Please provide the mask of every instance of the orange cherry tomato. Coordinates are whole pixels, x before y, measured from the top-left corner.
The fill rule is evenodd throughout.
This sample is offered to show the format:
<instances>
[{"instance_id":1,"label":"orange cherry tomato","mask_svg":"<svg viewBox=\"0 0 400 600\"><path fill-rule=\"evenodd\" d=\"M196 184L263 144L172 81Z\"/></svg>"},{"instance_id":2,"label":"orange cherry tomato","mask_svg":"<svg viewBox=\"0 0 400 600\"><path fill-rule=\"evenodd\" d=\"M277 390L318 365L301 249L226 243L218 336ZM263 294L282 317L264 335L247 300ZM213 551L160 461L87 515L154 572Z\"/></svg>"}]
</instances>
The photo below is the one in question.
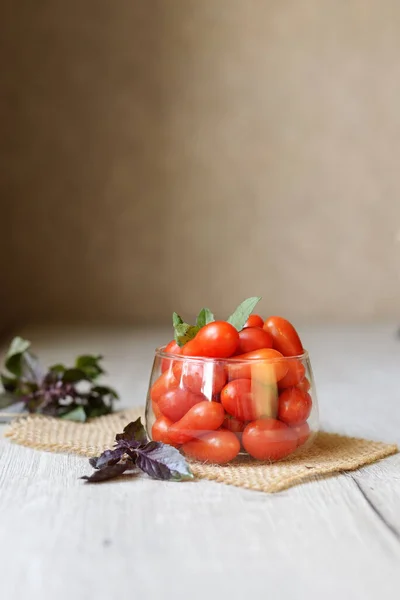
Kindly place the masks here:
<instances>
[{"instance_id":1,"label":"orange cherry tomato","mask_svg":"<svg viewBox=\"0 0 400 600\"><path fill-rule=\"evenodd\" d=\"M162 442L166 444L172 444L168 434L169 429L173 423L171 420L164 416L161 416L155 421L152 427L152 440Z\"/></svg>"},{"instance_id":2,"label":"orange cherry tomato","mask_svg":"<svg viewBox=\"0 0 400 600\"><path fill-rule=\"evenodd\" d=\"M245 449L250 455L259 460L278 460L283 458L295 451L297 447L297 435L295 431L280 421L268 418L253 421L247 425L242 435L242 442Z\"/></svg>"},{"instance_id":3,"label":"orange cherry tomato","mask_svg":"<svg viewBox=\"0 0 400 600\"><path fill-rule=\"evenodd\" d=\"M246 423L242 421L231 415L226 415L222 425L222 428L226 430L230 431L234 433L242 433L246 427Z\"/></svg>"},{"instance_id":4,"label":"orange cherry tomato","mask_svg":"<svg viewBox=\"0 0 400 600\"><path fill-rule=\"evenodd\" d=\"M288 360L288 370L286 375L279 381L278 386L280 390L285 388L292 387L297 385L304 379L306 371L304 364L298 360Z\"/></svg>"},{"instance_id":5,"label":"orange cherry tomato","mask_svg":"<svg viewBox=\"0 0 400 600\"><path fill-rule=\"evenodd\" d=\"M168 370L163 373L154 383L151 388L150 392L150 396L153 401L157 403L160 397L168 391L174 389L178 387L178 383L173 374L172 370Z\"/></svg>"},{"instance_id":6,"label":"orange cherry tomato","mask_svg":"<svg viewBox=\"0 0 400 600\"><path fill-rule=\"evenodd\" d=\"M279 395L278 416L279 420L289 425L299 425L305 422L308 418L310 414L312 406L312 400L310 394L302 392L302 391L295 387L284 389L284 391Z\"/></svg>"},{"instance_id":7,"label":"orange cherry tomato","mask_svg":"<svg viewBox=\"0 0 400 600\"><path fill-rule=\"evenodd\" d=\"M169 354L173 354L180 355L182 351L181 347L177 344L175 340L173 340L169 342L165 348L165 352ZM164 372L169 369L171 364L173 364L173 360L168 358L164 358L161 362L161 371Z\"/></svg>"},{"instance_id":8,"label":"orange cherry tomato","mask_svg":"<svg viewBox=\"0 0 400 600\"><path fill-rule=\"evenodd\" d=\"M293 426L292 429L296 432L297 436L297 445L300 446L306 443L309 438L311 434L311 431L309 426L307 422L306 422L299 425Z\"/></svg>"},{"instance_id":9,"label":"orange cherry tomato","mask_svg":"<svg viewBox=\"0 0 400 600\"><path fill-rule=\"evenodd\" d=\"M173 443L181 444L186 442L193 438L217 429L222 425L225 417L225 413L221 404L213 401L203 401L195 405L177 422L172 425L169 430L169 435Z\"/></svg>"},{"instance_id":10,"label":"orange cherry tomato","mask_svg":"<svg viewBox=\"0 0 400 600\"><path fill-rule=\"evenodd\" d=\"M197 356L213 358L227 358L233 355L236 351L239 341L239 335L237 330L229 323L225 321L215 321L202 327L196 335L194 339L186 343L182 349L182 354L186 356Z\"/></svg>"},{"instance_id":11,"label":"orange cherry tomato","mask_svg":"<svg viewBox=\"0 0 400 600\"><path fill-rule=\"evenodd\" d=\"M174 376L180 383L180 385L194 393L203 393L208 399L221 391L226 382L226 375L224 365L211 362L196 362L192 360L188 360L184 361L180 360L175 362L173 369Z\"/></svg>"},{"instance_id":12,"label":"orange cherry tomato","mask_svg":"<svg viewBox=\"0 0 400 600\"><path fill-rule=\"evenodd\" d=\"M251 327L258 327L262 328L264 323L264 321L260 315L250 315L246 322L244 326L244 328Z\"/></svg>"},{"instance_id":13,"label":"orange cherry tomato","mask_svg":"<svg viewBox=\"0 0 400 600\"><path fill-rule=\"evenodd\" d=\"M248 379L237 379L228 383L221 392L220 398L221 402L227 413L235 417L240 421L250 421L258 418L262 416L271 416L271 404L276 404L276 392L269 386L262 386Z\"/></svg>"},{"instance_id":14,"label":"orange cherry tomato","mask_svg":"<svg viewBox=\"0 0 400 600\"><path fill-rule=\"evenodd\" d=\"M270 333L266 331L259 327L249 327L242 329L239 333L239 343L237 351L238 354L246 353L264 348L272 348L272 337Z\"/></svg>"},{"instance_id":15,"label":"orange cherry tomato","mask_svg":"<svg viewBox=\"0 0 400 600\"><path fill-rule=\"evenodd\" d=\"M175 422L180 420L193 406L204 401L205 397L199 394L194 394L187 390L178 387L169 390L159 398L158 405L163 415Z\"/></svg>"},{"instance_id":16,"label":"orange cherry tomato","mask_svg":"<svg viewBox=\"0 0 400 600\"><path fill-rule=\"evenodd\" d=\"M211 432L202 436L201 438L190 441L184 444L181 449L189 457L199 461L220 464L224 464L234 459L238 454L240 450L240 443L235 434L229 431L220 430Z\"/></svg>"},{"instance_id":17,"label":"orange cherry tomato","mask_svg":"<svg viewBox=\"0 0 400 600\"><path fill-rule=\"evenodd\" d=\"M271 316L265 322L263 328L270 333L273 339L273 347L285 356L296 356L305 353L299 337L295 329L291 323L283 318L276 316Z\"/></svg>"},{"instance_id":18,"label":"orange cherry tomato","mask_svg":"<svg viewBox=\"0 0 400 600\"><path fill-rule=\"evenodd\" d=\"M162 413L158 405L158 403L152 400L152 409L153 413L156 418L157 419L162 416Z\"/></svg>"},{"instance_id":19,"label":"orange cherry tomato","mask_svg":"<svg viewBox=\"0 0 400 600\"><path fill-rule=\"evenodd\" d=\"M259 349L251 352L236 356L235 359L249 362L236 363L232 361L227 367L228 375L228 379L254 379L263 383L268 384L274 383L281 380L286 374L288 370L288 361L284 359L283 355L278 351L274 349ZM253 359L261 359L259 360L251 360Z\"/></svg>"},{"instance_id":20,"label":"orange cherry tomato","mask_svg":"<svg viewBox=\"0 0 400 600\"><path fill-rule=\"evenodd\" d=\"M304 392L308 392L310 390L311 386L310 381L306 378L304 378L296 387L302 391Z\"/></svg>"}]
</instances>

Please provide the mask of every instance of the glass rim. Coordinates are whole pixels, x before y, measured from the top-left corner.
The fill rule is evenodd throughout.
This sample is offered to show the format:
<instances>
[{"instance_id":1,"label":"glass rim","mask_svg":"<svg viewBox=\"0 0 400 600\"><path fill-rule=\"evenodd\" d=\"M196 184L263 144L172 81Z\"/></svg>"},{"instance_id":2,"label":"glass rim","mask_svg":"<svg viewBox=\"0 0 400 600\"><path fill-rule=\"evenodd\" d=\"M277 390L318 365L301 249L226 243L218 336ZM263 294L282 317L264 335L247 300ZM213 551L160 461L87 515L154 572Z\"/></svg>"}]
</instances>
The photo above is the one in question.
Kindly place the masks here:
<instances>
[{"instance_id":1,"label":"glass rim","mask_svg":"<svg viewBox=\"0 0 400 600\"><path fill-rule=\"evenodd\" d=\"M155 355L157 357L171 359L178 361L187 361L199 363L203 362L208 363L221 363L242 364L249 363L253 364L262 362L275 363L286 361L302 361L309 360L309 353L305 348L303 353L298 355L287 357L286 356L271 358L250 358L242 359L233 357L227 358L215 358L196 356L184 356L171 353L165 351L166 345L155 348Z\"/></svg>"}]
</instances>

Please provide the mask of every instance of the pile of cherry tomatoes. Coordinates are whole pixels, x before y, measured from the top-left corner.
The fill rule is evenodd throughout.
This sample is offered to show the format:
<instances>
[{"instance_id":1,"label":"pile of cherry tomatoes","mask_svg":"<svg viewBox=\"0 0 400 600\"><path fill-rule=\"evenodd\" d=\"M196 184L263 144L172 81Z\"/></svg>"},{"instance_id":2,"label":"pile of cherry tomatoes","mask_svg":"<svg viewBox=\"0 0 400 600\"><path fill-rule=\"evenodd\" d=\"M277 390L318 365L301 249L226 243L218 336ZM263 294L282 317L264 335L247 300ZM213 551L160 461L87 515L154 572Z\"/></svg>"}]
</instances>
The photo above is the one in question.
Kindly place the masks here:
<instances>
[{"instance_id":1,"label":"pile of cherry tomatoes","mask_svg":"<svg viewBox=\"0 0 400 600\"><path fill-rule=\"evenodd\" d=\"M227 321L214 321L201 328L192 340L180 347L175 341L171 341L164 350L159 369L161 373L149 390L152 415L151 436L153 440L171 444L193 459L220 464L229 462L241 452L247 453L256 459L274 461L289 455L308 440L311 432L307 422L312 408L312 399L309 393L310 383L306 376L306 363L302 343L294 327L285 318L273 316L264 321L259 315L251 315L240 332Z\"/></svg>"}]
</instances>

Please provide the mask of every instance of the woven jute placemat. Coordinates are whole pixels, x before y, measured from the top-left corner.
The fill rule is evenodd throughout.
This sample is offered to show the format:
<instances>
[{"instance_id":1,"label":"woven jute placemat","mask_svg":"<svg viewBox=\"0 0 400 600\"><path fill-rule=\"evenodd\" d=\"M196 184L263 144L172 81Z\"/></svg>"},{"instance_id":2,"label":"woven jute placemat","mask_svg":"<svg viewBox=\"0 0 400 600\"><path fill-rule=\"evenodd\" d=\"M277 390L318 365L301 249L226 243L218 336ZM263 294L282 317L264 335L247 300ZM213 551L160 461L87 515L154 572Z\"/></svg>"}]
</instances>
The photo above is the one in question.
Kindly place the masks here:
<instances>
[{"instance_id":1,"label":"woven jute placemat","mask_svg":"<svg viewBox=\"0 0 400 600\"><path fill-rule=\"evenodd\" d=\"M274 463L262 463L247 457L240 457L231 465L211 465L195 462L190 463L192 470L196 477L212 480L240 487L267 492L276 492L319 476L355 469L374 462L397 452L397 446L320 431L311 447L299 451L290 458ZM41 416L28 416L12 422L5 435L16 443L33 448L53 452L65 452L90 457L99 455L104 450L113 446L115 434L121 431L126 424L139 416L143 417L143 408L135 408L104 416L84 424Z\"/></svg>"}]
</instances>

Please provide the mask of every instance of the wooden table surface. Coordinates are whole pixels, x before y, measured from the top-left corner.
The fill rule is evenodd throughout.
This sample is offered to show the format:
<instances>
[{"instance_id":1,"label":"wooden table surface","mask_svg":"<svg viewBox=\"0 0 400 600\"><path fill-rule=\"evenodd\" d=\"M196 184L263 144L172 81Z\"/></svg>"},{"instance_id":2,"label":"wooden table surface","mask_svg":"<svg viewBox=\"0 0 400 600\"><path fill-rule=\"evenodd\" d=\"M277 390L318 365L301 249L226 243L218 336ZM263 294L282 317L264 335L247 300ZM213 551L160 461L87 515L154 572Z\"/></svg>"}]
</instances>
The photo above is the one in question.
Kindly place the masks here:
<instances>
[{"instance_id":1,"label":"wooden table surface","mask_svg":"<svg viewBox=\"0 0 400 600\"><path fill-rule=\"evenodd\" d=\"M87 460L76 456L51 454L20 447L2 438L0 444L0 600L127 600L243 598L372 599L398 598L400 591L400 454L358 471L307 483L273 496L205 481L181 484L152 481L146 478L87 486L78 477L90 471ZM395 337L396 325L365 327L320 327L301 331L311 355L318 391L323 429L400 444L400 341ZM168 330L96 330L27 328L22 334L32 340L44 362L69 361L79 352L103 352L110 379L122 393L122 407L143 404L154 347L169 338Z\"/></svg>"}]
</instances>

